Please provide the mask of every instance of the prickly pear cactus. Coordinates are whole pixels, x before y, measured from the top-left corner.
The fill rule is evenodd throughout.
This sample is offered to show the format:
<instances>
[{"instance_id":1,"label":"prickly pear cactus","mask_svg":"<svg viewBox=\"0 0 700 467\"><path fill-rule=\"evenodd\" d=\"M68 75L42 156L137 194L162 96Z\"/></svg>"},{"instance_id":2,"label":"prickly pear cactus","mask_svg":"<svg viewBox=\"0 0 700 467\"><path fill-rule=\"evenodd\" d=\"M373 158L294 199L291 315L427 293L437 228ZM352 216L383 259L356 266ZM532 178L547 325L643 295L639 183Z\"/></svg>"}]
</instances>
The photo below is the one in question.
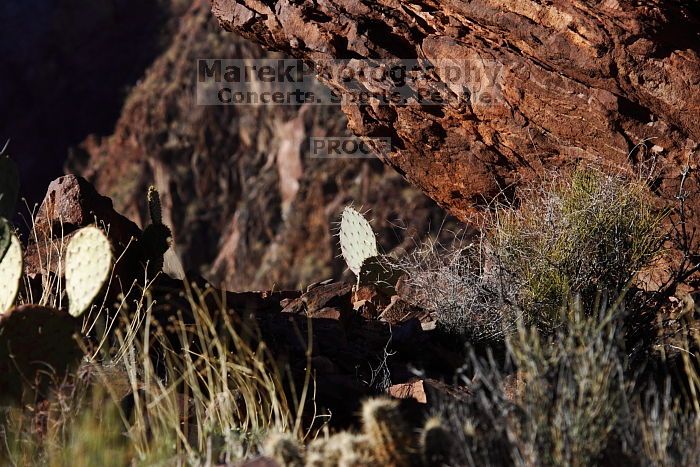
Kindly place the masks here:
<instances>
[{"instance_id":1,"label":"prickly pear cactus","mask_svg":"<svg viewBox=\"0 0 700 467\"><path fill-rule=\"evenodd\" d=\"M6 400L18 400L26 390L47 396L47 389L52 383L60 382L65 371L79 363L82 353L80 346L74 337L78 331L79 321L58 310L36 305L24 305L12 309L0 316L0 381L0 404Z\"/></svg>"},{"instance_id":2,"label":"prickly pear cactus","mask_svg":"<svg viewBox=\"0 0 700 467\"><path fill-rule=\"evenodd\" d=\"M4 218L0 217L0 263L3 258L11 243L12 229L9 223Z\"/></svg>"},{"instance_id":3,"label":"prickly pear cactus","mask_svg":"<svg viewBox=\"0 0 700 467\"><path fill-rule=\"evenodd\" d=\"M69 300L69 313L75 317L81 316L91 305L109 278L113 262L113 257L110 244L104 233L96 227L87 227L78 231L67 246L65 264L66 287Z\"/></svg>"},{"instance_id":4,"label":"prickly pear cactus","mask_svg":"<svg viewBox=\"0 0 700 467\"><path fill-rule=\"evenodd\" d=\"M365 219L363 215L348 205L342 213L339 235L342 254L349 268L359 277L363 262L367 259L379 255L375 235L369 222Z\"/></svg>"},{"instance_id":5,"label":"prickly pear cactus","mask_svg":"<svg viewBox=\"0 0 700 467\"><path fill-rule=\"evenodd\" d=\"M21 243L14 233L9 232L9 245L4 255L0 261L0 315L6 311L14 304L18 291L23 270L23 259Z\"/></svg>"},{"instance_id":6,"label":"prickly pear cactus","mask_svg":"<svg viewBox=\"0 0 700 467\"><path fill-rule=\"evenodd\" d=\"M0 217L11 218L15 213L15 208L19 191L19 172L16 164L6 155L0 153Z\"/></svg>"}]
</instances>

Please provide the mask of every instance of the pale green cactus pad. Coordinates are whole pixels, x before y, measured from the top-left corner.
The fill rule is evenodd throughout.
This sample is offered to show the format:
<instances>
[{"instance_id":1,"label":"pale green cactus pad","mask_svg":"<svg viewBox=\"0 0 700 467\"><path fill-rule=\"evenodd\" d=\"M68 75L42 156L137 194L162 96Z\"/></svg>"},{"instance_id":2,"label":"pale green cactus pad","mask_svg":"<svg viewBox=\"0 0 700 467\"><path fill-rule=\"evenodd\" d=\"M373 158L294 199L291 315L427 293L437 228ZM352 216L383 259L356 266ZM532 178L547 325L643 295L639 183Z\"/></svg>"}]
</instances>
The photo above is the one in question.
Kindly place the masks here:
<instances>
[{"instance_id":1,"label":"pale green cactus pad","mask_svg":"<svg viewBox=\"0 0 700 467\"><path fill-rule=\"evenodd\" d=\"M347 206L342 213L339 236L342 254L349 268L359 277L363 262L368 258L379 255L375 235L369 222L365 219L363 215L351 207Z\"/></svg>"},{"instance_id":2,"label":"pale green cactus pad","mask_svg":"<svg viewBox=\"0 0 700 467\"><path fill-rule=\"evenodd\" d=\"M17 295L23 270L23 259L21 243L14 233L10 233L10 243L0 263L0 315L13 306Z\"/></svg>"},{"instance_id":3,"label":"pale green cactus pad","mask_svg":"<svg viewBox=\"0 0 700 467\"><path fill-rule=\"evenodd\" d=\"M113 258L110 244L105 234L99 229L95 227L86 227L77 232L67 246L65 265L66 287L70 304L69 313L75 317L81 316L91 305L108 280L112 266Z\"/></svg>"}]
</instances>

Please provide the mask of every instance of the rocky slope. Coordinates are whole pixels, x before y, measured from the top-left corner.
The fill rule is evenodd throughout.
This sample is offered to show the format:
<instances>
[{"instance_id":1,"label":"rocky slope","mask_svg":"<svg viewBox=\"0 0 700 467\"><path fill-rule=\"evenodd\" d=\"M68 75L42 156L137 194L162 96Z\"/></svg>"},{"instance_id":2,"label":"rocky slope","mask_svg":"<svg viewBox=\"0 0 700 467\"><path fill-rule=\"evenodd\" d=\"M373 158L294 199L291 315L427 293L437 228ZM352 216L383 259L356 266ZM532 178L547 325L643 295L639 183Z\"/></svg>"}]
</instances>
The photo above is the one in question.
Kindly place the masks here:
<instances>
[{"instance_id":1,"label":"rocky slope","mask_svg":"<svg viewBox=\"0 0 700 467\"><path fill-rule=\"evenodd\" d=\"M153 334L161 333L174 343L181 342L180 329L173 324L176 316L193 330L202 310L223 335L225 321L253 343L261 339L301 388L310 362L314 369L314 402L319 410L330 409L335 427L350 424L363 400L373 394L387 390L395 397L422 404L435 403L444 396L455 397L467 394L465 387L452 388L432 378L447 379L463 361L461 349L435 330L434 317L426 310L409 304L397 295L387 296L384 289L369 281L355 290L355 280L340 282L328 281L310 286L303 291L223 292L195 275L188 276L188 284L200 291L190 297L187 285L163 272L150 281L148 293L152 301ZM65 259L54 254L57 245L69 243L80 230L95 223L109 227L107 234L115 260L113 276L94 303L108 303L103 312L111 317L134 318L128 304L139 300L144 268L150 259L147 237L131 220L114 210L112 200L97 192L89 182L75 175L67 175L50 182L46 196L37 211L34 234L27 242L24 257L26 278L21 287L17 306L0 314L0 370L9 377L0 379L0 400L19 400L24 386L36 374L39 392L44 395L53 382L46 369L46 362L61 376L81 360L84 350L102 339L100 326L81 326L84 318L76 319L68 314L67 297L58 291L56 277L65 283ZM192 335L189 350L203 344L200 336ZM422 379L417 378L413 370L416 366L424 370ZM117 321L116 328L128 323L138 326L144 323ZM55 330L48 339L41 331L48 328ZM157 359L159 345L153 345L151 355ZM81 348L74 339L74 334L80 336ZM45 301L38 306L39 296Z\"/></svg>"},{"instance_id":2,"label":"rocky slope","mask_svg":"<svg viewBox=\"0 0 700 467\"><path fill-rule=\"evenodd\" d=\"M213 9L222 26L274 50L280 50L314 63L327 84L342 96L360 88L378 97L363 104L348 103L342 107L354 132L364 137L391 136L395 150L383 160L457 217L467 219L476 207L534 177L583 162L597 164L611 171L650 176L656 190L667 200L675 199L682 179L693 210L692 223L697 226L698 184L697 169L700 135L700 11L695 3L654 0L640 2L628 0L589 1L481 0L421 0L408 3L395 0L317 2L237 0L215 0ZM436 67L422 70L401 90L409 95L406 104L379 105L380 99L398 88L395 81L357 74L349 79L337 69L392 63L400 59L419 60ZM441 62L480 67L470 81L453 80ZM417 96L435 92L445 103L422 105ZM683 176L685 166L691 169L687 177Z\"/></svg>"},{"instance_id":3,"label":"rocky slope","mask_svg":"<svg viewBox=\"0 0 700 467\"><path fill-rule=\"evenodd\" d=\"M165 221L173 227L178 250L187 268L198 270L230 290L239 289L305 286L312 282L342 275L344 268L332 233L344 204L353 203L369 208L382 245L387 252L400 245L410 247L420 234L439 229L445 216L437 206L377 160L356 159L344 160L312 159L309 155L309 136L348 135L346 118L337 107L321 106L211 106L196 106L194 99L197 58L239 58L282 57L265 51L237 35L221 31L206 2L196 2L181 18L176 34L166 50L156 59L127 99L112 136L88 138L69 160L68 171L84 175L104 194L114 199L116 209L143 225L146 205L145 196L149 184L155 184L163 196Z\"/></svg>"}]
</instances>

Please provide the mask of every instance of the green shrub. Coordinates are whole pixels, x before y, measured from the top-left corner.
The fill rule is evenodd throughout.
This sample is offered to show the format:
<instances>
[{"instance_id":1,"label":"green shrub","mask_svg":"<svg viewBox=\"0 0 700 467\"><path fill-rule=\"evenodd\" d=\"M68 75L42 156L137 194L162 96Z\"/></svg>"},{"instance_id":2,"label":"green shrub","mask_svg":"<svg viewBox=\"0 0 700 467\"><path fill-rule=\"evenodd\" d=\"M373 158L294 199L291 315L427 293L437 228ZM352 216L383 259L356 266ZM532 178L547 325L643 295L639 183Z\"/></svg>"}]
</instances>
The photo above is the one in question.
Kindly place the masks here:
<instances>
[{"instance_id":1,"label":"green shrub","mask_svg":"<svg viewBox=\"0 0 700 467\"><path fill-rule=\"evenodd\" d=\"M570 176L556 176L550 183L522 190L514 206L499 205L487 216L481 237L466 240L457 236L451 246L428 242L400 260L400 267L406 274L407 297L412 303L434 313L441 327L470 341L501 340L514 330L519 319L536 324L540 330L552 332L561 322L561 311L573 297L580 296L583 303L593 304L597 297L616 297L629 286L637 273L652 262L660 251L664 237L663 222L664 214L655 210L652 196L644 184L588 170L575 172Z\"/></svg>"},{"instance_id":2,"label":"green shrub","mask_svg":"<svg viewBox=\"0 0 700 467\"><path fill-rule=\"evenodd\" d=\"M489 227L487 236L491 242L501 268L516 280L520 290L518 304L542 328L548 328L558 323L560 311L568 298L579 294L585 303L592 303L597 295L616 296L623 291L641 269L649 264L660 251L664 236L662 225L664 214L657 212L647 186L637 181L630 181L591 170L574 172L570 177L558 176L550 183L538 188L526 189L519 196L520 209L499 207Z\"/></svg>"}]
</instances>

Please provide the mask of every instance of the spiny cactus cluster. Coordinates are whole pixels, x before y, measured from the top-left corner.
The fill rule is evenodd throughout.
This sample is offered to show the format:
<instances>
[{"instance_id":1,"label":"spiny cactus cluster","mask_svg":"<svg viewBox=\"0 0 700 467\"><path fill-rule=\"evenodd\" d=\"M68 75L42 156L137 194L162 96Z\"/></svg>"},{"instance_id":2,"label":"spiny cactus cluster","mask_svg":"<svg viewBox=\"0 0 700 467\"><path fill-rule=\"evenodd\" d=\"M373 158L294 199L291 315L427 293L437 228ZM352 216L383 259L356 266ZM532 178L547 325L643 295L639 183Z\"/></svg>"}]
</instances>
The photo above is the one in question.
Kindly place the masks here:
<instances>
[{"instance_id":1,"label":"spiny cactus cluster","mask_svg":"<svg viewBox=\"0 0 700 467\"><path fill-rule=\"evenodd\" d=\"M347 432L339 432L327 438L320 438L313 441L308 446L305 465L308 467L325 467L336 466L351 467L378 466L378 462L374 459L371 448L366 435Z\"/></svg>"},{"instance_id":2,"label":"spiny cactus cluster","mask_svg":"<svg viewBox=\"0 0 700 467\"><path fill-rule=\"evenodd\" d=\"M368 401L363 405L362 412L363 427L375 457L381 465L406 466L411 464L411 454L410 450L411 440L410 432L401 414L398 401L386 398L376 398Z\"/></svg>"},{"instance_id":3,"label":"spiny cactus cluster","mask_svg":"<svg viewBox=\"0 0 700 467\"><path fill-rule=\"evenodd\" d=\"M431 417L426 422L420 436L420 448L423 464L426 466L444 466L451 465L456 446L456 442L452 433L448 430L440 419L436 417Z\"/></svg>"},{"instance_id":4,"label":"spiny cactus cluster","mask_svg":"<svg viewBox=\"0 0 700 467\"><path fill-rule=\"evenodd\" d=\"M375 235L370 224L363 215L348 205L343 211L340 224L339 237L342 254L348 266L358 278L359 277L362 265L368 258L379 256L376 239Z\"/></svg>"},{"instance_id":5,"label":"spiny cactus cluster","mask_svg":"<svg viewBox=\"0 0 700 467\"><path fill-rule=\"evenodd\" d=\"M342 213L339 232L340 244L342 254L348 266L357 277L358 285L370 284L374 285L387 296L395 295L395 286L401 274L399 270L392 265L392 261L387 257L379 254L375 235L370 224L361 213L347 205Z\"/></svg>"},{"instance_id":6,"label":"spiny cactus cluster","mask_svg":"<svg viewBox=\"0 0 700 467\"><path fill-rule=\"evenodd\" d=\"M304 467L304 458L301 446L291 434L287 433L275 433L268 437L264 447L264 451L281 466L290 467Z\"/></svg>"},{"instance_id":7,"label":"spiny cactus cluster","mask_svg":"<svg viewBox=\"0 0 700 467\"><path fill-rule=\"evenodd\" d=\"M150 186L148 192L148 202L151 224L146 227L143 233L142 241L144 246L144 252L149 263L149 272L152 276L162 271L164 263L164 255L171 246L172 238L172 233L169 227L163 224L162 219L162 210L159 192L154 186Z\"/></svg>"},{"instance_id":8,"label":"spiny cactus cluster","mask_svg":"<svg viewBox=\"0 0 700 467\"><path fill-rule=\"evenodd\" d=\"M65 266L66 288L69 300L69 313L75 317L81 316L91 305L109 278L113 262L113 256L110 243L105 234L98 227L87 227L78 231L68 244L66 253Z\"/></svg>"},{"instance_id":9,"label":"spiny cactus cluster","mask_svg":"<svg viewBox=\"0 0 700 467\"><path fill-rule=\"evenodd\" d=\"M430 418L416 437L404 419L397 400L386 397L367 400L363 405L362 414L363 433L339 432L327 438L319 438L311 442L305 450L291 435L273 435L264 446L264 453L273 459L282 467L333 467L337 466L348 467L409 467L413 466L420 467L447 466L452 464L455 443L452 435L437 417Z\"/></svg>"}]
</instances>

